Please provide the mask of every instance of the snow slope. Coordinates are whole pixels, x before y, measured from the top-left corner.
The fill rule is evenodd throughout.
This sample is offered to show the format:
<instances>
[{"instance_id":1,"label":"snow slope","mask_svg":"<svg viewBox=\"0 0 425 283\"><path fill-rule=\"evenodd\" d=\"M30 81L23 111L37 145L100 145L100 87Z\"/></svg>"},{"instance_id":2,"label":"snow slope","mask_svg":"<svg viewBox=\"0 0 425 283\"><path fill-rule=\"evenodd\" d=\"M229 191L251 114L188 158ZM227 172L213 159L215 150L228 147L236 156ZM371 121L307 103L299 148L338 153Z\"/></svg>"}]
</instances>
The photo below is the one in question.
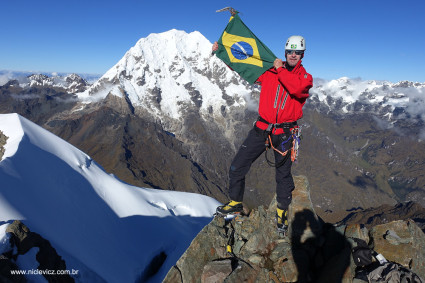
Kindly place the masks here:
<instances>
[{"instance_id":1,"label":"snow slope","mask_svg":"<svg viewBox=\"0 0 425 283\"><path fill-rule=\"evenodd\" d=\"M68 269L73 268L81 271L77 280L81 282L105 281L110 282L134 282L142 276L145 267L149 264L153 257L163 252L167 255L166 261L153 281L160 281L185 250L197 233L210 221L218 202L212 198L196 194L140 188L128 185L108 174L87 155L68 143L19 115L15 114L2 114L0 118L0 129L8 138L3 158L0 162L0 238L0 251L5 248L5 222L9 223L13 220L20 219L33 231L50 241L52 245L65 260Z\"/></svg>"}]
</instances>

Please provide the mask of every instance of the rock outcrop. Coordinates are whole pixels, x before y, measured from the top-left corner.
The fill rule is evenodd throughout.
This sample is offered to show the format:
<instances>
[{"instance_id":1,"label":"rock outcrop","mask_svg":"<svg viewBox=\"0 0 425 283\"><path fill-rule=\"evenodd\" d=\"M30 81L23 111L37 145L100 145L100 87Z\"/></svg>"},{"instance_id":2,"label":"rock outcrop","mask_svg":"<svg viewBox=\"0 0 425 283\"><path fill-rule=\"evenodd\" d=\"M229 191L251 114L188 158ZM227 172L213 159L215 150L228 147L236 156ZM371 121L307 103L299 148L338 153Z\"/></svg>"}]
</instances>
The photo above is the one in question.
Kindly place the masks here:
<instances>
[{"instance_id":1,"label":"rock outcrop","mask_svg":"<svg viewBox=\"0 0 425 283\"><path fill-rule=\"evenodd\" d=\"M48 282L58 282L71 283L76 281L69 275L64 273L67 268L64 260L58 255L56 251L47 240L43 239L39 234L32 232L20 221L16 220L7 227L6 232L10 234L10 241L11 249L0 255L0 276L1 282L19 282L25 282L24 276L12 274L11 270L16 270L18 269L15 263L18 257L26 254L34 248L38 249L36 255L36 259L39 264L37 270L50 271L42 274Z\"/></svg>"},{"instance_id":2,"label":"rock outcrop","mask_svg":"<svg viewBox=\"0 0 425 283\"><path fill-rule=\"evenodd\" d=\"M425 208L420 203L410 202L399 203L394 206L387 205L383 205L378 207L372 207L364 210L360 209L356 211L352 212L339 222L341 224L348 224L357 223L364 224L366 228L370 229L375 226L388 223L394 221L399 220L403 220L412 219L425 233Z\"/></svg>"},{"instance_id":3,"label":"rock outcrop","mask_svg":"<svg viewBox=\"0 0 425 283\"><path fill-rule=\"evenodd\" d=\"M4 154L5 148L4 150L4 146L6 143L6 139L7 141L8 137L4 135L2 131L0 131L0 159L1 161Z\"/></svg>"},{"instance_id":4,"label":"rock outcrop","mask_svg":"<svg viewBox=\"0 0 425 283\"><path fill-rule=\"evenodd\" d=\"M413 221L397 221L372 227L369 231L364 225L354 224L336 226L325 222L317 216L311 203L308 180L304 177L294 177L296 188L293 193L293 200L289 210L289 229L286 237L280 237L276 231L274 220L277 203L273 200L268 208L260 207L253 210L246 216L227 222L221 217L217 217L200 232L173 268L171 268L163 282L301 282L352 282L355 275L355 266L351 255L352 237L360 238L373 245L375 250L389 260L397 262L411 269L421 277L425 276L425 235ZM234 254L228 253L226 248L229 243Z\"/></svg>"}]
</instances>

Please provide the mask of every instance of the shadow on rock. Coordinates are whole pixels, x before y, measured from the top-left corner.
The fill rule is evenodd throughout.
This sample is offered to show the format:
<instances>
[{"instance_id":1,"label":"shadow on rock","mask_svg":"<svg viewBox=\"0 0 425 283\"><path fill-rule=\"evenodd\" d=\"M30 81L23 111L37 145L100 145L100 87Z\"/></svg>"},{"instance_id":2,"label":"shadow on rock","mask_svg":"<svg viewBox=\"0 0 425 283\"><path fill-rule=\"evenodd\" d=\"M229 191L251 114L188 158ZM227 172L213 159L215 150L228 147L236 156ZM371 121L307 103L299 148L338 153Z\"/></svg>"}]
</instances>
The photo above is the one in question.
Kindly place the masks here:
<instances>
[{"instance_id":1,"label":"shadow on rock","mask_svg":"<svg viewBox=\"0 0 425 283\"><path fill-rule=\"evenodd\" d=\"M333 225L324 222L308 208L295 213L292 223L292 228L290 232L292 254L298 273L298 282L342 282L345 273L350 264L350 244L344 236L344 235L337 231Z\"/></svg>"}]
</instances>

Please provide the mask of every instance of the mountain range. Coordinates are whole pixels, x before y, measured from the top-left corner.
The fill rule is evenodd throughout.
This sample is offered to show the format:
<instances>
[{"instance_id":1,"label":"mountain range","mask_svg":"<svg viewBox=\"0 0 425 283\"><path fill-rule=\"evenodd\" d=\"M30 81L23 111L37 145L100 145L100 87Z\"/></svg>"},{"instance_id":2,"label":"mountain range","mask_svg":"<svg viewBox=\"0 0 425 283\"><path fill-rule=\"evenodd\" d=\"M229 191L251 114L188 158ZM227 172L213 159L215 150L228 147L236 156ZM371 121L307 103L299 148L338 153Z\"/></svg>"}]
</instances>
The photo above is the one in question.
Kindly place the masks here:
<instances>
[{"instance_id":1,"label":"mountain range","mask_svg":"<svg viewBox=\"0 0 425 283\"><path fill-rule=\"evenodd\" d=\"M259 87L248 84L211 53L211 43L199 32L187 33L176 29L140 39L123 57L120 61L92 84L75 75L50 77L43 75L32 75L19 80L11 80L0 87L0 113L16 112L66 140L88 154L104 168L129 184L167 190L194 192L212 196L221 202L227 201L228 170L233 157L257 117ZM424 151L424 83L410 82L364 81L360 79L341 78L329 81L319 79L313 74L314 84L304 109L304 116L300 121L303 135L299 159L293 167L294 174L307 176L311 186L311 197L317 213L326 221L333 222L341 220L351 212L387 204L394 205L408 201L425 203ZM248 178L245 200L247 206L267 205L273 197L275 188L274 170L267 165L263 156L254 163ZM308 72L308 56L304 64Z\"/></svg>"}]
</instances>

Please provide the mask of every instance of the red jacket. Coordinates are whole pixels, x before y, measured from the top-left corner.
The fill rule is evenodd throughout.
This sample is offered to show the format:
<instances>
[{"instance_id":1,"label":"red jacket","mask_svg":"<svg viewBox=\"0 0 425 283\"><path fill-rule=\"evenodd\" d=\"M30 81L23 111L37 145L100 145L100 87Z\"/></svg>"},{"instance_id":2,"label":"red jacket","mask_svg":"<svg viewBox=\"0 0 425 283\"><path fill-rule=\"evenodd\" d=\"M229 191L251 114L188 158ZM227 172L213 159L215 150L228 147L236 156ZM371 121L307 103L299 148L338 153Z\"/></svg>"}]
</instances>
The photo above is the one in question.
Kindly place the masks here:
<instances>
[{"instance_id":1,"label":"red jacket","mask_svg":"<svg viewBox=\"0 0 425 283\"><path fill-rule=\"evenodd\" d=\"M313 84L313 79L311 75L307 73L302 65L300 60L291 72L284 68L280 68L277 70L274 68L269 69L258 78L257 83L261 85L260 99L259 104L259 115L264 119L270 123L276 123L295 122L303 116L302 108L306 100L309 96L309 90ZM255 125L261 129L266 130L268 126L265 122L257 121ZM274 134L280 134L284 131L280 128L273 131Z\"/></svg>"}]
</instances>

